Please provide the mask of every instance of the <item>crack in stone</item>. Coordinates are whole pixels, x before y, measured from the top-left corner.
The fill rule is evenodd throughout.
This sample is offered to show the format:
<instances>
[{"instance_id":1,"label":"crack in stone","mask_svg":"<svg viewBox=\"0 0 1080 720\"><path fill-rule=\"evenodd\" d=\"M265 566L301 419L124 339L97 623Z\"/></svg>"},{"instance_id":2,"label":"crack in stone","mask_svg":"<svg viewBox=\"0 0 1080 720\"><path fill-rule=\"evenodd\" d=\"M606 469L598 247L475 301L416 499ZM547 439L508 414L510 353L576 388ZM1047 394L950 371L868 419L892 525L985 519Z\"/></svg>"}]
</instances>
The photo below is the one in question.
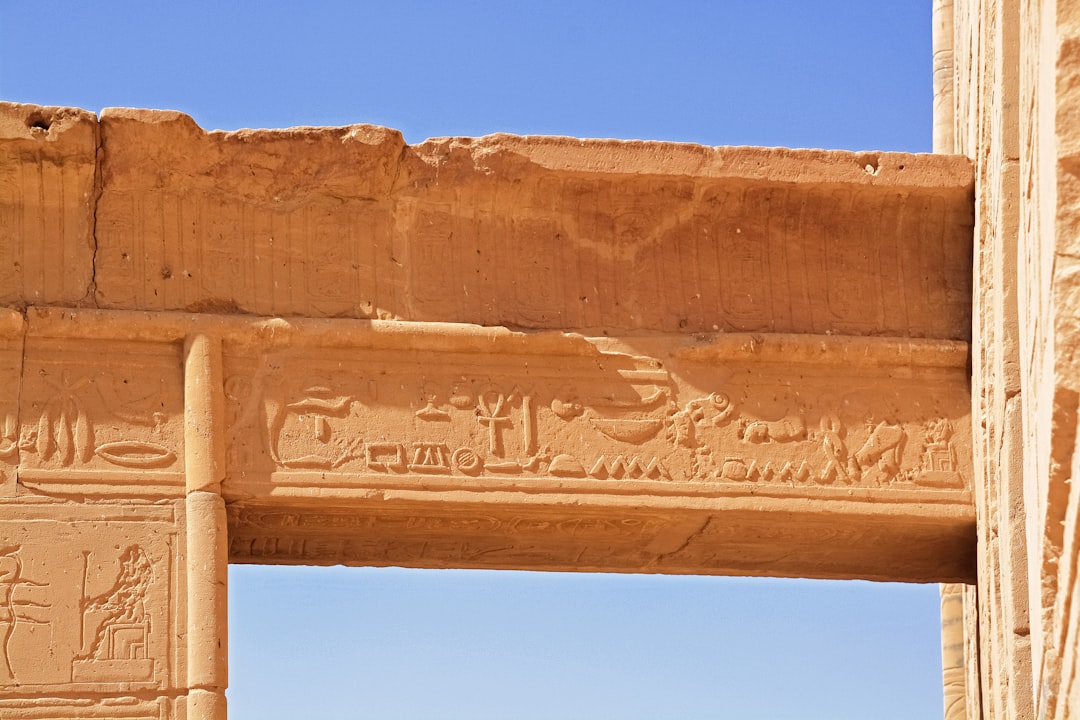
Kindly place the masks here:
<instances>
[{"instance_id":1,"label":"crack in stone","mask_svg":"<svg viewBox=\"0 0 1080 720\"><path fill-rule=\"evenodd\" d=\"M713 517L707 517L703 523L694 530L690 532L682 543L675 549L666 553L659 554L649 565L652 566L660 565L668 559L676 556L687 548L709 528L713 521Z\"/></svg>"},{"instance_id":2,"label":"crack in stone","mask_svg":"<svg viewBox=\"0 0 1080 720\"><path fill-rule=\"evenodd\" d=\"M84 298L84 302L98 308L97 291L97 270L99 245L98 234L98 217L100 202L103 192L102 166L105 152L100 118L99 114L95 135L96 139L93 196L90 201L92 206L91 211L91 217L90 238L92 243L91 264L91 273Z\"/></svg>"}]
</instances>

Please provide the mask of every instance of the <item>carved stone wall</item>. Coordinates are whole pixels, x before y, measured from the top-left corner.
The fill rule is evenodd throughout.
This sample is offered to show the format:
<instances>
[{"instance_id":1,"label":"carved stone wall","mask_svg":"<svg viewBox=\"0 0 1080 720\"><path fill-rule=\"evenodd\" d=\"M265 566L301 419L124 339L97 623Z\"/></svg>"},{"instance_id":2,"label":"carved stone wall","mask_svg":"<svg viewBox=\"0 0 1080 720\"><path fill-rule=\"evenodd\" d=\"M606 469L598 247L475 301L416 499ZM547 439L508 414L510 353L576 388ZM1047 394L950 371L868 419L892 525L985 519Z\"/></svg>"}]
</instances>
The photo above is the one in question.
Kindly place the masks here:
<instances>
[{"instance_id":1,"label":"carved stone wall","mask_svg":"<svg viewBox=\"0 0 1080 720\"><path fill-rule=\"evenodd\" d=\"M213 483L200 483L214 474L214 459L190 429L201 427L212 376L201 366L207 350L201 341L141 342L127 335L122 341L87 333L75 339L33 332L23 314L6 309L0 323L8 403L4 406L0 506L0 716L16 718L156 718L223 717L226 656L225 633L226 523L224 503Z\"/></svg>"},{"instance_id":2,"label":"carved stone wall","mask_svg":"<svg viewBox=\"0 0 1080 720\"><path fill-rule=\"evenodd\" d=\"M976 579L976 486L968 376L973 212L971 164L963 158L497 136L406 145L395 131L365 126L208 134L178 112L106 110L99 117L79 110L0 105L0 382L0 717L220 718L224 717L226 562L379 565L758 575L969 583Z\"/></svg>"},{"instance_id":3,"label":"carved stone wall","mask_svg":"<svg viewBox=\"0 0 1080 720\"><path fill-rule=\"evenodd\" d=\"M975 430L984 434L974 445L980 541L978 588L965 590L969 717L1068 718L1076 713L1080 697L1075 675L1078 624L1075 607L1078 549L1076 474L1077 371L1075 357L1077 327L1076 176L1077 111L1076 76L1080 69L1075 50L1080 32L1080 17L1074 4L1043 0L956 0L954 11L954 103L939 103L937 124L953 131L953 142L936 149L966 154L975 160L977 182L973 377Z\"/></svg>"}]
</instances>

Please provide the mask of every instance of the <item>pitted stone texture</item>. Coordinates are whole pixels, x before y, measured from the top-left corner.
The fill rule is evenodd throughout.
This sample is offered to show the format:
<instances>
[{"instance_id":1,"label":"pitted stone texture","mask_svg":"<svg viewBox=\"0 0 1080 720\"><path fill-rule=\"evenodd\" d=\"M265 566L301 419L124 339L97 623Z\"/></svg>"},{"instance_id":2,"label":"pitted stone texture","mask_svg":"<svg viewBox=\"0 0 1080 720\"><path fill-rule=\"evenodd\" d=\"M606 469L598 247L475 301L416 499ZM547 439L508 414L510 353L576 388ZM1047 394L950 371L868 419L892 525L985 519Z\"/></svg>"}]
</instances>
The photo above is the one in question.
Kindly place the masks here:
<instances>
[{"instance_id":1,"label":"pitted stone texture","mask_svg":"<svg viewBox=\"0 0 1080 720\"><path fill-rule=\"evenodd\" d=\"M516 327L705 332L740 331L831 333L965 339L970 332L971 168L965 159L888 153L857 153L506 136L438 139L408 147L395 131L368 126L207 133L179 112L107 110L102 113L103 191L98 210L97 302L102 308L236 311L244 313L462 322Z\"/></svg>"},{"instance_id":2,"label":"pitted stone texture","mask_svg":"<svg viewBox=\"0 0 1080 720\"><path fill-rule=\"evenodd\" d=\"M44 304L76 304L93 301L94 218L98 144L98 124L95 115L83 110L0 102L0 303L7 305Z\"/></svg>"}]
</instances>

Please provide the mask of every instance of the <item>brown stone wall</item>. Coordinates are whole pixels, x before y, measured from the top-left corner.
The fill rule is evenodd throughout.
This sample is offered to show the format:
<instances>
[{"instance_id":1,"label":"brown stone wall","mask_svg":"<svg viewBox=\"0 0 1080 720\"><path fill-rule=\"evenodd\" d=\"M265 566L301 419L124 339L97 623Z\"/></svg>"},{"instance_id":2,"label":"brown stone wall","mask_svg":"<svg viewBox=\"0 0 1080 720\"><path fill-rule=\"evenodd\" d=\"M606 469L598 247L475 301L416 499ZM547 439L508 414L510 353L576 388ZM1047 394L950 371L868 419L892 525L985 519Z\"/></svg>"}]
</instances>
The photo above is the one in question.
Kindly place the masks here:
<instances>
[{"instance_id":1,"label":"brown stone wall","mask_svg":"<svg viewBox=\"0 0 1080 720\"><path fill-rule=\"evenodd\" d=\"M1074 4L1051 0L973 1L955 3L955 151L969 155L977 162L976 233L980 250L975 255L974 412L984 439L976 444L976 474L985 492L977 497L980 528L979 597L967 596L967 613L978 618L978 657L969 656L969 683L980 682L981 717L1066 718L1076 713L1080 690L1074 681L1078 647L1075 611L1079 497L1072 481L1080 463L1076 451L1078 286L1075 242L1080 196L1075 164L1080 112L1076 80L1079 69L1080 16Z\"/></svg>"},{"instance_id":2,"label":"brown stone wall","mask_svg":"<svg viewBox=\"0 0 1080 720\"><path fill-rule=\"evenodd\" d=\"M976 206L978 248L973 269L976 280L973 344L973 412L982 435L975 447L980 534L979 633L979 658L969 664L970 680L980 682L979 705L984 717L1025 717L1031 710L1030 666L1025 519L1023 515L1022 395L1020 391L1017 307L1018 286L1017 261L1019 209L1016 199L1019 189L1018 114L1019 11L1016 1L956 4L954 57L957 77L954 149L975 159L977 179Z\"/></svg>"}]
</instances>

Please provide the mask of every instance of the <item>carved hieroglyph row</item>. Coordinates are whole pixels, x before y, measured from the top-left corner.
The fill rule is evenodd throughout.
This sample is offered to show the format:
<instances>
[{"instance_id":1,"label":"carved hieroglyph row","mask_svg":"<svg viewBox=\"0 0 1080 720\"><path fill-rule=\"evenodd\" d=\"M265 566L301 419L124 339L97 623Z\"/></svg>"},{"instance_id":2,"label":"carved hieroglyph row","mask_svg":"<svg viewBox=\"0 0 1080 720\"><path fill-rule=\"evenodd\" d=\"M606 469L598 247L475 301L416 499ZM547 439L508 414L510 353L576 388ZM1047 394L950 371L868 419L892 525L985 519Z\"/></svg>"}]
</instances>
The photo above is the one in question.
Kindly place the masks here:
<instances>
[{"instance_id":1,"label":"carved hieroglyph row","mask_svg":"<svg viewBox=\"0 0 1080 720\"><path fill-rule=\"evenodd\" d=\"M942 344L863 339L857 353L845 339L785 336L791 347L763 357L760 348L780 341L733 335L700 341L682 337L611 340L455 326L449 331L419 324L329 323L335 334L289 332L290 341L273 340L255 323L224 324L224 377L218 391L224 398L225 492L262 492L272 488L458 487L475 489L516 487L671 494L756 493L830 495L859 499L875 494L961 500L970 484L968 411L963 376L963 345L944 343L952 359L920 359L911 347L929 358ZM31 330L25 346L19 406L6 406L1 461L15 467L24 486L114 484L166 488L183 484L183 343L179 340L88 340L89 324L51 320L41 336Z\"/></svg>"},{"instance_id":2,"label":"carved hieroglyph row","mask_svg":"<svg viewBox=\"0 0 1080 720\"><path fill-rule=\"evenodd\" d=\"M526 355L512 358L450 353L404 356L397 351L287 351L228 358L225 391L232 435L229 444L230 481L244 483L261 476L286 484L393 484L410 479L427 486L442 481L468 486L493 481L557 480L561 488L609 483L693 492L722 486L851 489L964 489L970 472L956 446L966 434L963 393L949 393L945 384L895 378L884 388L880 378L852 377L841 382L802 368L802 377L791 378L792 368L734 362L725 367L703 368L676 363L673 371L657 358L619 353L572 357Z\"/></svg>"},{"instance_id":3,"label":"carved hieroglyph row","mask_svg":"<svg viewBox=\"0 0 1080 720\"><path fill-rule=\"evenodd\" d=\"M182 486L184 417L182 345L178 343L145 343L115 340L73 339L59 340L31 337L26 341L18 413L14 407L5 408L3 444L0 448L0 459L18 460L19 478L29 488L47 484L98 485L102 491L120 491L136 472L144 486L155 491L161 486Z\"/></svg>"},{"instance_id":4,"label":"carved hieroglyph row","mask_svg":"<svg viewBox=\"0 0 1080 720\"><path fill-rule=\"evenodd\" d=\"M9 393L2 397L4 497L0 497L0 717L108 716L118 698L133 697L128 717L222 717L225 685L224 588L227 561L383 564L420 566L805 575L927 581L970 578L970 442L963 342L857 338L735 335L602 338L445 324L240 318L32 308L0 317L0 352ZM55 705L67 697L94 698L75 710Z\"/></svg>"}]
</instances>

